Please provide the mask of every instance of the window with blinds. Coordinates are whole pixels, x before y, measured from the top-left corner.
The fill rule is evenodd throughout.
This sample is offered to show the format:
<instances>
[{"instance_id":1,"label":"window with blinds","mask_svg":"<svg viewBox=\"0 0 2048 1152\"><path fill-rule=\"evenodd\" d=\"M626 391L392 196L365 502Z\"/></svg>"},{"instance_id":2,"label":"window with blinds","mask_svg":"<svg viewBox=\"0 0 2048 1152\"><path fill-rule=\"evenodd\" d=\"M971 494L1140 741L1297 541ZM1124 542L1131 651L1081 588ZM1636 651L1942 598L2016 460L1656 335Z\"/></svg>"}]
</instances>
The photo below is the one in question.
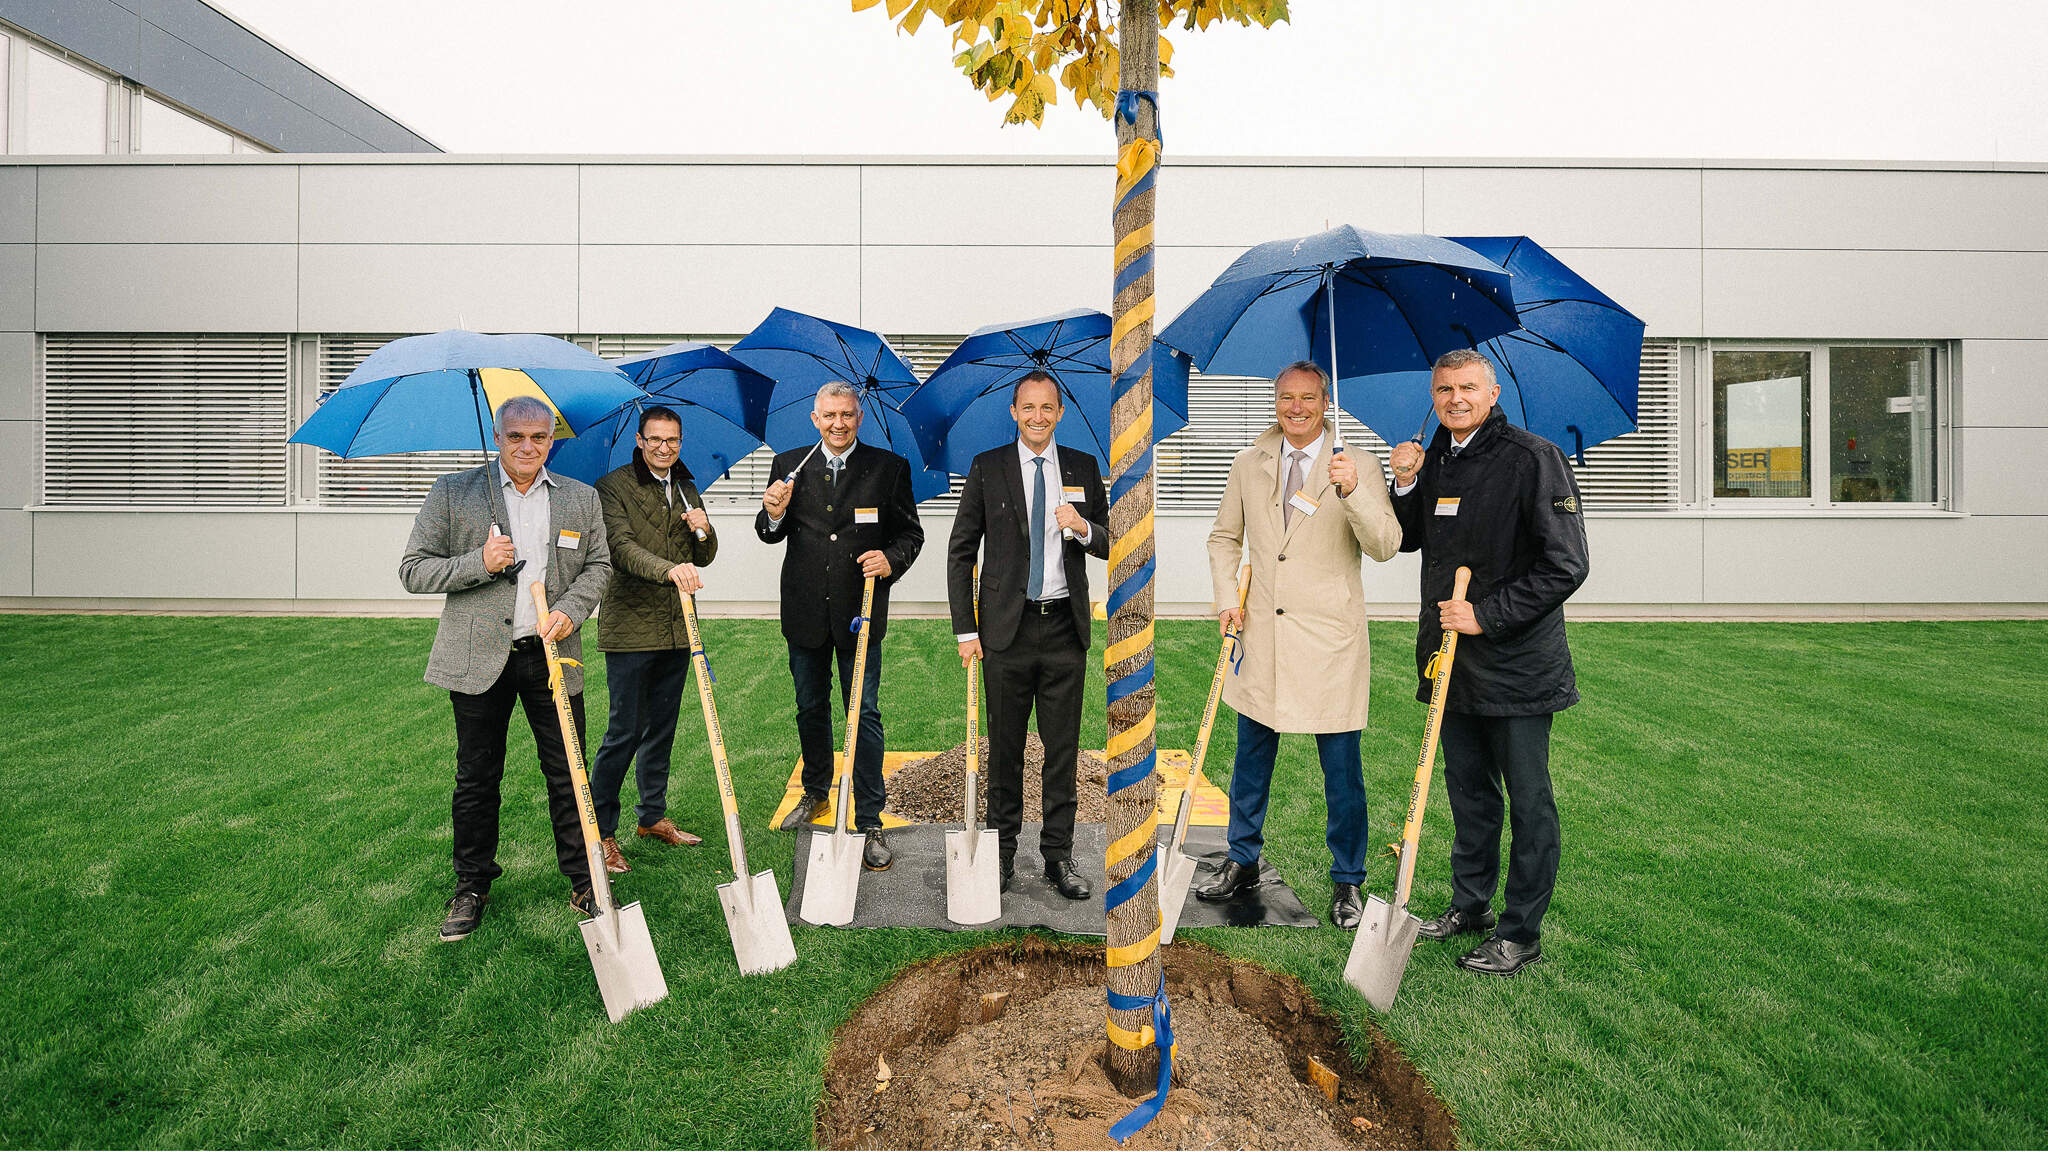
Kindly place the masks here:
<instances>
[{"instance_id":1,"label":"window with blinds","mask_svg":"<svg viewBox=\"0 0 2048 1152\"><path fill-rule=\"evenodd\" d=\"M489 457L484 451L423 452L348 459L317 451L314 488L319 504L334 506L386 506L417 507L434 481L445 474L478 466ZM324 398L340 387L357 365L397 335L323 335L317 338L316 359L319 397Z\"/></svg>"},{"instance_id":2,"label":"window with blinds","mask_svg":"<svg viewBox=\"0 0 2048 1152\"><path fill-rule=\"evenodd\" d=\"M43 337L44 501L54 505L284 505L288 499L287 454L290 341L285 335L48 334Z\"/></svg>"},{"instance_id":3,"label":"window with blinds","mask_svg":"<svg viewBox=\"0 0 2048 1152\"><path fill-rule=\"evenodd\" d=\"M1677 508L1680 503L1680 361L1678 341L1645 341L1641 355L1637 430L1585 450L1585 466L1573 466L1586 508L1590 510L1656 510Z\"/></svg>"}]
</instances>

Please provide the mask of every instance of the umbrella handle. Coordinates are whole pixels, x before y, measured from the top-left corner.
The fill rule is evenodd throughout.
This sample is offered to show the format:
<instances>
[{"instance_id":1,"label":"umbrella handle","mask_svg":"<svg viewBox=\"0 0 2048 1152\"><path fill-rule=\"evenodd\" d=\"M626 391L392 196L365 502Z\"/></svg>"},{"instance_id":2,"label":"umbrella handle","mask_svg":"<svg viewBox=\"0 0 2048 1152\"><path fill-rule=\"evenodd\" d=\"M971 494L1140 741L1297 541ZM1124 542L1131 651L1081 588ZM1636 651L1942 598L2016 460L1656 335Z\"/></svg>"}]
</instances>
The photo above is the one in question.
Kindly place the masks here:
<instances>
[{"instance_id":1,"label":"umbrella handle","mask_svg":"<svg viewBox=\"0 0 2048 1152\"><path fill-rule=\"evenodd\" d=\"M686 497L678 486L677 495L679 501L682 505L685 515L692 510ZM706 531L699 529L692 529L696 539L701 542L709 539Z\"/></svg>"}]
</instances>

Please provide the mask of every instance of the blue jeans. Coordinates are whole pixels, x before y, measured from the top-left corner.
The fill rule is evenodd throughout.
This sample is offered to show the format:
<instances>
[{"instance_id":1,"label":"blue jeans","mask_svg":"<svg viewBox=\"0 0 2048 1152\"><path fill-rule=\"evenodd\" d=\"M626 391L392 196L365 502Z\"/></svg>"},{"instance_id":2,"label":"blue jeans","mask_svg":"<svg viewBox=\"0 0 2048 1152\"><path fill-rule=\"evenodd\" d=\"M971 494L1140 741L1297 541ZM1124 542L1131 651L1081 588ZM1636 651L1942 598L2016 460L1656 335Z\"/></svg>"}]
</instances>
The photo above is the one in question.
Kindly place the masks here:
<instances>
[{"instance_id":1,"label":"blue jeans","mask_svg":"<svg viewBox=\"0 0 2048 1152\"><path fill-rule=\"evenodd\" d=\"M689 652L677 649L632 652L606 652L605 661L610 710L607 731L593 761L591 785L598 826L602 837L615 837L621 812L620 792L628 765L637 758L638 826L651 827L666 814L666 794L679 709L690 668Z\"/></svg>"},{"instance_id":2,"label":"blue jeans","mask_svg":"<svg viewBox=\"0 0 2048 1152\"><path fill-rule=\"evenodd\" d=\"M1363 884L1365 873L1365 856L1368 838L1366 798L1362 778L1359 731L1315 734L1323 775L1327 809L1326 839L1333 861L1330 873L1333 883ZM1260 723L1240 714L1235 762L1230 783L1229 857L1247 866L1260 860L1263 844L1262 831L1280 734Z\"/></svg>"},{"instance_id":3,"label":"blue jeans","mask_svg":"<svg viewBox=\"0 0 2048 1152\"><path fill-rule=\"evenodd\" d=\"M830 791L834 773L833 710L830 691L833 665L837 664L840 688L839 709L843 713L849 702L856 643L851 636L842 648L831 643L812 647L789 644L789 662L796 695L798 736L802 755L802 784L807 795L823 796ZM879 711L879 641L871 638L864 674L858 748L853 767L854 819L852 828L879 827L886 796L883 778L884 734Z\"/></svg>"}]
</instances>

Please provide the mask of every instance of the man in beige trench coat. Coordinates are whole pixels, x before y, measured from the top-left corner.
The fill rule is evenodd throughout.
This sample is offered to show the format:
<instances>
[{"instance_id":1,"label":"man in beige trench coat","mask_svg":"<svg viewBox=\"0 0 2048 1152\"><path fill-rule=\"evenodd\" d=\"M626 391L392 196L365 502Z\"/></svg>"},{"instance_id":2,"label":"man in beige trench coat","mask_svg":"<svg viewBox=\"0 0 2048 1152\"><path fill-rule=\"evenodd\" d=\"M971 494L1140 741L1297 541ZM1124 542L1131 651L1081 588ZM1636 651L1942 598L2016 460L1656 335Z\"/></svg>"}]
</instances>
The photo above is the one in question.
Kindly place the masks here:
<instances>
[{"instance_id":1,"label":"man in beige trench coat","mask_svg":"<svg viewBox=\"0 0 2048 1152\"><path fill-rule=\"evenodd\" d=\"M1305 361L1287 366L1275 379L1276 423L1236 456L1208 544L1215 607L1225 629L1242 619L1241 660L1226 682L1224 698L1239 716L1236 757L1230 784L1229 858L1216 878L1196 891L1201 900L1223 901L1258 883L1263 824L1280 733L1311 733L1316 739L1328 811L1326 837L1332 857L1332 920L1340 929L1355 929L1364 913L1358 886L1364 881L1367 830L1359 735L1367 720L1370 662L1361 576L1361 553L1383 562L1397 553L1402 535L1376 456L1353 449L1332 455L1336 429L1326 418L1328 378L1319 366ZM1241 617L1236 602L1237 573L1245 561L1252 567L1248 604Z\"/></svg>"}]
</instances>

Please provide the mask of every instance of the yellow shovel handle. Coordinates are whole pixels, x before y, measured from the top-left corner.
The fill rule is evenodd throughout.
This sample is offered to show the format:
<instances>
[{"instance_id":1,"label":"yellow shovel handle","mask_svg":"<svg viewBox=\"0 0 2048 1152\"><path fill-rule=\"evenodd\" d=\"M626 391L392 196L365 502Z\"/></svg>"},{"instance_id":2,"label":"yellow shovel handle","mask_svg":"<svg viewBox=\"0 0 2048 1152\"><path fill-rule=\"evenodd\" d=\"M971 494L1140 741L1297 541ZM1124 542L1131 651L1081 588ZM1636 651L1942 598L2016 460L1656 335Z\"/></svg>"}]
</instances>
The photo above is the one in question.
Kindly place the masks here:
<instances>
[{"instance_id":1,"label":"yellow shovel handle","mask_svg":"<svg viewBox=\"0 0 2048 1152\"><path fill-rule=\"evenodd\" d=\"M845 733L844 763L835 805L835 820L837 831L843 833L847 830L852 799L851 779L858 745L859 719L863 698L865 671L876 580L872 575L865 578L856 653L853 669Z\"/></svg>"},{"instance_id":2,"label":"yellow shovel handle","mask_svg":"<svg viewBox=\"0 0 2048 1152\"><path fill-rule=\"evenodd\" d=\"M1447 692L1453 666L1459 633L1446 627L1439 650L1430 663L1433 674L1432 690L1425 723L1425 738L1419 758L1403 831L1398 878L1394 904L1395 908L1405 908L1411 890L1417 846L1430 785ZM1464 601L1471 576L1470 568L1462 566L1456 570L1451 601Z\"/></svg>"},{"instance_id":3,"label":"yellow shovel handle","mask_svg":"<svg viewBox=\"0 0 2048 1152\"><path fill-rule=\"evenodd\" d=\"M530 591L537 613L538 629L549 670L549 683L571 776L572 790L577 798L588 865L600 915L612 912L615 908L606 872L590 783L576 734L573 711L561 671L563 664L576 663L560 658L553 640L547 638L547 621L550 614L543 580L530 583Z\"/></svg>"},{"instance_id":4,"label":"yellow shovel handle","mask_svg":"<svg viewBox=\"0 0 2048 1152\"><path fill-rule=\"evenodd\" d=\"M736 878L743 879L749 874L744 845L739 836L740 825L728 756L711 686L711 675L692 596L679 592L694 671L728 835L729 853Z\"/></svg>"}]
</instances>

